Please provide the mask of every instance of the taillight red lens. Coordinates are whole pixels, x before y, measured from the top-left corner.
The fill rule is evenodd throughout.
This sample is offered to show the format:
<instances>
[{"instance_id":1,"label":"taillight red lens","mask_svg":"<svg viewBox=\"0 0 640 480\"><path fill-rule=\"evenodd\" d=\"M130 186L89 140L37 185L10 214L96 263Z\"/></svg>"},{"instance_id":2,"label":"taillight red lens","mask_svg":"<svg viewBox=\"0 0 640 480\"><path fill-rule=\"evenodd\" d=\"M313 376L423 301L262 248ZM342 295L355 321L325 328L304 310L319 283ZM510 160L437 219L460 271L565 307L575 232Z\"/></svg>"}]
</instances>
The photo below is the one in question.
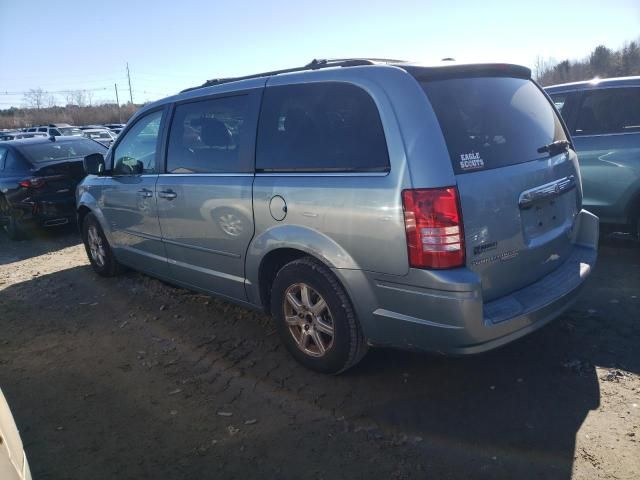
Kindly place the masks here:
<instances>
[{"instance_id":1,"label":"taillight red lens","mask_svg":"<svg viewBox=\"0 0 640 480\"><path fill-rule=\"evenodd\" d=\"M45 178L39 177L32 177L19 183L20 186L26 188L39 188L44 186L46 182Z\"/></svg>"},{"instance_id":2,"label":"taillight red lens","mask_svg":"<svg viewBox=\"0 0 640 480\"><path fill-rule=\"evenodd\" d=\"M410 266L414 268L422 268L443 269L463 266L465 262L465 257L463 227L457 191L455 187L435 189L422 189L404 190L402 194L409 259Z\"/></svg>"}]
</instances>

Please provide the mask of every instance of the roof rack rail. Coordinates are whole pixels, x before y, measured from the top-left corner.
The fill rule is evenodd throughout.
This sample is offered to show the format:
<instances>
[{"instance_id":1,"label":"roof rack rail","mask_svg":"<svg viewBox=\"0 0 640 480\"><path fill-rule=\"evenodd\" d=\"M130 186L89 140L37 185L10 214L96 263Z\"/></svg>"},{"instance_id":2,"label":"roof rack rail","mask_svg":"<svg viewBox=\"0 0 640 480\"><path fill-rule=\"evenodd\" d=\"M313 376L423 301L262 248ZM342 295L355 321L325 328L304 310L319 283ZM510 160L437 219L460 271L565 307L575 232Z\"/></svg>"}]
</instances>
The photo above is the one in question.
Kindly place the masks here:
<instances>
[{"instance_id":1,"label":"roof rack rail","mask_svg":"<svg viewBox=\"0 0 640 480\"><path fill-rule=\"evenodd\" d=\"M211 86L237 81L272 76L282 74L289 73L333 67L347 67L369 65L374 65L378 63L403 63L406 61L391 59L369 58L347 58L343 59L314 59L308 64L301 67L297 67L254 74L245 76L214 79L208 80L201 85L184 89L179 93L184 93L190 91Z\"/></svg>"}]
</instances>

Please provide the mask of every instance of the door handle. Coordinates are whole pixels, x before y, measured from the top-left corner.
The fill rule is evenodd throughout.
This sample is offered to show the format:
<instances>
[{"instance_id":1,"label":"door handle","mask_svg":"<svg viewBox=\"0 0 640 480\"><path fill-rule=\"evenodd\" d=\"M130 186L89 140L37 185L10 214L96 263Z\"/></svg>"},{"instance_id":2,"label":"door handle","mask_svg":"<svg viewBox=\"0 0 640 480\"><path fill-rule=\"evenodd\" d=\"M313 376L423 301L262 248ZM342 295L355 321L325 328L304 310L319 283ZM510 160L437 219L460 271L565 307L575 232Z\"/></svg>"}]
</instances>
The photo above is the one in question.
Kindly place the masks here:
<instances>
[{"instance_id":1,"label":"door handle","mask_svg":"<svg viewBox=\"0 0 640 480\"><path fill-rule=\"evenodd\" d=\"M162 198L169 200L172 200L176 198L177 196L178 195L174 192L170 190L166 190L164 191L160 191L158 194L159 197Z\"/></svg>"},{"instance_id":2,"label":"door handle","mask_svg":"<svg viewBox=\"0 0 640 480\"><path fill-rule=\"evenodd\" d=\"M142 189L137 192L138 194L139 195L145 198L150 198L153 196L153 192L151 190L147 189Z\"/></svg>"}]
</instances>

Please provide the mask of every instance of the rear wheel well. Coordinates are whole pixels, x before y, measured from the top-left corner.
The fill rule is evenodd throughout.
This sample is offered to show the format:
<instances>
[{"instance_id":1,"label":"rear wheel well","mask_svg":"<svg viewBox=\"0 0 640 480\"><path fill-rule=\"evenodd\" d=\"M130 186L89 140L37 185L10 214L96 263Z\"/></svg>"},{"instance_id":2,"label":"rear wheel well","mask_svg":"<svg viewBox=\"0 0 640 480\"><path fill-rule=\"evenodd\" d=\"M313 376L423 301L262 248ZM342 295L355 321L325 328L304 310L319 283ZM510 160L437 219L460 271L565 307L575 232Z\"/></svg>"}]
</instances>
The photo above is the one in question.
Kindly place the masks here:
<instances>
[{"instance_id":1,"label":"rear wheel well","mask_svg":"<svg viewBox=\"0 0 640 480\"><path fill-rule=\"evenodd\" d=\"M285 265L292 261L310 255L305 252L300 250L289 248L281 248L269 252L264 258L261 263L259 271L259 282L260 300L266 312L270 313L271 309L271 291L273 283L278 272Z\"/></svg>"}]
</instances>

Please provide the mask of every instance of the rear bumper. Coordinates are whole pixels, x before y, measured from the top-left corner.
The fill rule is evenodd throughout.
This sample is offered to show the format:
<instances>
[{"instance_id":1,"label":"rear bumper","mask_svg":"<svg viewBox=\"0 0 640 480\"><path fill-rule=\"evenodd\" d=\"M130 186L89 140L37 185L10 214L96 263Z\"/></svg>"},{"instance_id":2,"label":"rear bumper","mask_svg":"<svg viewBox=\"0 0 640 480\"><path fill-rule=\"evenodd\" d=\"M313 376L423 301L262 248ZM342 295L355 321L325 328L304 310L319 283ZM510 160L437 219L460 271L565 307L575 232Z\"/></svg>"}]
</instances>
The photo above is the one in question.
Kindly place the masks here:
<instances>
[{"instance_id":1,"label":"rear bumper","mask_svg":"<svg viewBox=\"0 0 640 480\"><path fill-rule=\"evenodd\" d=\"M562 265L546 276L526 287L490 302L483 302L480 281L474 273L464 269L437 272L413 271L407 277L397 278L365 273L359 286L353 272L346 274L353 282L350 293L367 337L372 344L452 354L474 354L501 346L536 330L557 317L571 305L595 265L597 256L598 218L588 212L582 210L577 221L572 254ZM366 294L355 296L353 289Z\"/></svg>"},{"instance_id":2,"label":"rear bumper","mask_svg":"<svg viewBox=\"0 0 640 480\"><path fill-rule=\"evenodd\" d=\"M59 199L51 199L23 202L17 203L14 207L18 214L18 219L24 226L45 227L63 225L74 222L76 214L75 207L75 199L72 197Z\"/></svg>"}]
</instances>

